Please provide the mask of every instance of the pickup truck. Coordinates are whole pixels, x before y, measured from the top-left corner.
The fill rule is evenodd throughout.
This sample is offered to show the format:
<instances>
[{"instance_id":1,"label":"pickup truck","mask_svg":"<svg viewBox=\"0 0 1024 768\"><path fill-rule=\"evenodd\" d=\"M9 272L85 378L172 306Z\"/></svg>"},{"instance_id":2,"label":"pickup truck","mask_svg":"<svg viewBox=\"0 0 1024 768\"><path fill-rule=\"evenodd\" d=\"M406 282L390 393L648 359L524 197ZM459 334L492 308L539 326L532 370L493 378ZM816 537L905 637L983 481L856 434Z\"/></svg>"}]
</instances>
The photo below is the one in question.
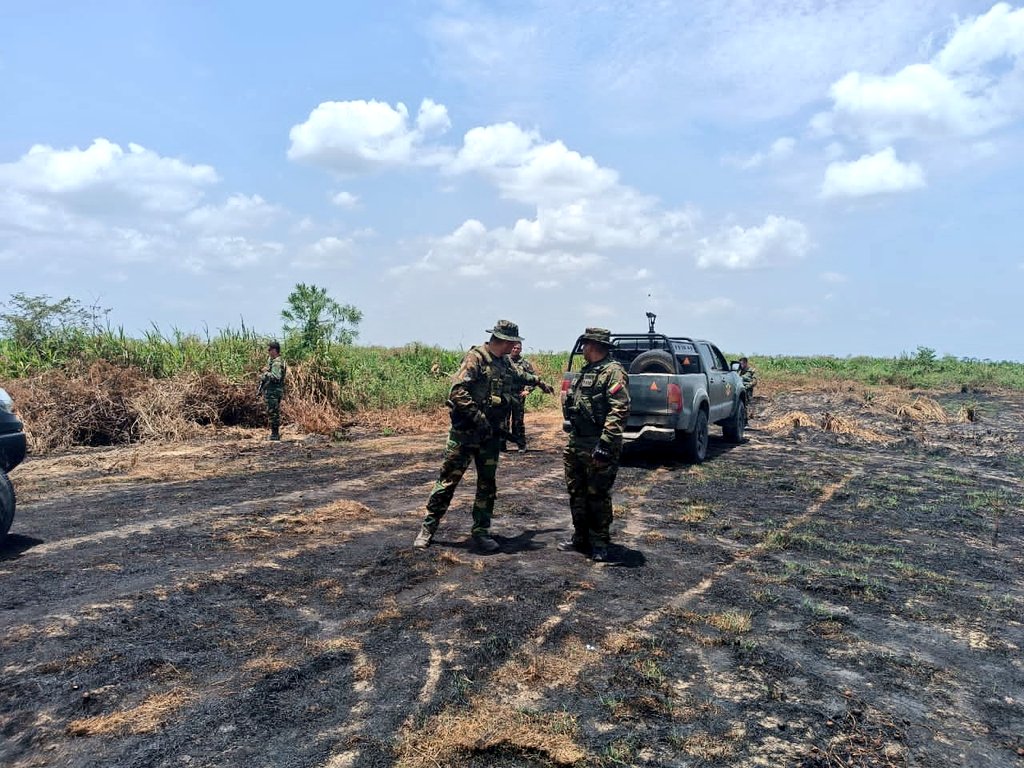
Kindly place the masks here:
<instances>
[{"instance_id":1,"label":"pickup truck","mask_svg":"<svg viewBox=\"0 0 1024 768\"><path fill-rule=\"evenodd\" d=\"M709 341L684 337L668 336L653 332L612 334L611 355L628 371L631 409L624 435L624 442L665 442L680 450L686 459L694 463L701 463L707 456L709 424L721 425L726 441L737 443L742 442L747 420L747 398L736 363L730 365L719 349ZM562 384L563 401L584 363L581 352L581 340L578 339L571 353Z\"/></svg>"},{"instance_id":2,"label":"pickup truck","mask_svg":"<svg viewBox=\"0 0 1024 768\"><path fill-rule=\"evenodd\" d=\"M16 504L15 492L7 474L24 459L26 452L26 439L22 423L14 413L13 401L5 390L0 387L0 544L4 541L13 521Z\"/></svg>"}]
</instances>

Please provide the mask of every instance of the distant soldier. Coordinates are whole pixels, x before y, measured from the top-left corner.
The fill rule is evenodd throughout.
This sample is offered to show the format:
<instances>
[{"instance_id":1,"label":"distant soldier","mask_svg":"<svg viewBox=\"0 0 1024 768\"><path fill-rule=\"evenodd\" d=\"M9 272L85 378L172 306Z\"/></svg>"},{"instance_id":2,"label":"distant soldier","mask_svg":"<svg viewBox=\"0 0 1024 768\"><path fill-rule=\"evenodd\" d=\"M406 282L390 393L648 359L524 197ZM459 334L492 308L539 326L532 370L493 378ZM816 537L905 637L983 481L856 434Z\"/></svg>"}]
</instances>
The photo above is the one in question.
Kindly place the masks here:
<instances>
[{"instance_id":1,"label":"distant soldier","mask_svg":"<svg viewBox=\"0 0 1024 768\"><path fill-rule=\"evenodd\" d=\"M744 356L739 359L739 373L743 382L744 389L748 397L748 402L753 395L753 391L757 383L757 377L755 369L750 367L748 358Z\"/></svg>"},{"instance_id":2,"label":"distant soldier","mask_svg":"<svg viewBox=\"0 0 1024 768\"><path fill-rule=\"evenodd\" d=\"M582 336L582 353L586 363L567 394L563 406L564 415L569 425L569 439L563 454L564 468L574 532L570 538L556 544L560 551L577 551L588 553L595 562L607 561L613 512L611 493L621 458L623 428L629 415L630 401L627 375L622 366L611 357L610 331L602 328L587 328Z\"/></svg>"},{"instance_id":3,"label":"distant soldier","mask_svg":"<svg viewBox=\"0 0 1024 768\"><path fill-rule=\"evenodd\" d=\"M280 441L280 405L284 392L287 367L280 355L280 344L276 341L271 341L268 345L268 352L269 358L266 369L261 376L259 388L265 399L271 431L269 439L273 441Z\"/></svg>"},{"instance_id":4,"label":"distant soldier","mask_svg":"<svg viewBox=\"0 0 1024 768\"><path fill-rule=\"evenodd\" d=\"M517 324L500 319L489 332L489 341L468 351L452 381L448 403L451 414L451 423L440 473L426 504L426 515L413 545L418 548L429 547L442 518L449 507L456 488L471 461L475 462L477 477L476 495L472 511L473 521L471 533L477 550L486 553L496 552L500 547L489 532L496 495L496 472L498 463L500 431L511 406L513 393L521 392L524 386L535 386L551 394L554 389L534 375L516 370L507 358L513 344L522 341Z\"/></svg>"},{"instance_id":5,"label":"distant soldier","mask_svg":"<svg viewBox=\"0 0 1024 768\"><path fill-rule=\"evenodd\" d=\"M527 386L520 391L513 392L510 414L505 426L509 433L515 437L519 452L525 452L527 448L525 425L525 399L535 387ZM536 376L537 372L531 362L521 356L522 348L521 342L515 342L510 353L510 361L521 373L530 374ZM501 441L502 451L506 446L506 440Z\"/></svg>"}]
</instances>

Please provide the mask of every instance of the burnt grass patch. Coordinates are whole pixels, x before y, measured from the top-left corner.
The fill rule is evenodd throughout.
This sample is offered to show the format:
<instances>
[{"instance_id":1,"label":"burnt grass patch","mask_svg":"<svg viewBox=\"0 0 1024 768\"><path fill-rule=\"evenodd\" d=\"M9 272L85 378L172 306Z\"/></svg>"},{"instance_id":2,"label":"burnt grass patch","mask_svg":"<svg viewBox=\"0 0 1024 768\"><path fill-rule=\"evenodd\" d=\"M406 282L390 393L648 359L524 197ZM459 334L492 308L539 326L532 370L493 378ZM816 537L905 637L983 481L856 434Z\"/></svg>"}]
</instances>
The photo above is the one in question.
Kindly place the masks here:
<instances>
[{"instance_id":1,"label":"burnt grass patch","mask_svg":"<svg viewBox=\"0 0 1024 768\"><path fill-rule=\"evenodd\" d=\"M753 422L748 442L727 449L715 438L708 462L694 467L648 451L629 456L616 483L615 563L599 566L553 545L569 531L557 415L530 414L534 451L502 458L494 530L503 551L482 557L468 543L471 470L430 550L410 547L441 456L442 435L329 441L295 439L273 447L206 440L159 476L116 450L76 452L65 477L51 459L44 475L25 467L32 493L19 511L16 532L33 544L0 553L0 659L0 763L6 766L601 766L1014 766L1024 758L1024 627L1020 395L984 393L936 394L948 413L974 403L975 422L889 423L854 397L808 392L761 405L766 421L774 411L829 412L895 440L874 444L808 427L770 435Z\"/></svg>"}]
</instances>

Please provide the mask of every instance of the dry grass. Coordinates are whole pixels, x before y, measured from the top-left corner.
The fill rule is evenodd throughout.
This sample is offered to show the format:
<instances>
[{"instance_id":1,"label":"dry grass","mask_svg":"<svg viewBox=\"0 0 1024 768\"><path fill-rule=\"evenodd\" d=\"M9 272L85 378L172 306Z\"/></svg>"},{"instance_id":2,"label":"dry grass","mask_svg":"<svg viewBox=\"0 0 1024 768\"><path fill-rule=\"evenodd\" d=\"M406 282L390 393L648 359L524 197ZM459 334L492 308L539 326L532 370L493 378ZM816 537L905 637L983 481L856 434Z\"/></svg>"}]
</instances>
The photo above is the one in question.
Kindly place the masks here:
<instances>
[{"instance_id":1,"label":"dry grass","mask_svg":"<svg viewBox=\"0 0 1024 768\"><path fill-rule=\"evenodd\" d=\"M764 431L777 434L791 431L798 428L807 427L813 427L825 432L850 436L870 443L886 443L892 441L890 437L873 430L862 427L854 420L828 412L824 413L821 418L817 419L802 411L791 411L765 424L761 427Z\"/></svg>"},{"instance_id":2,"label":"dry grass","mask_svg":"<svg viewBox=\"0 0 1024 768\"><path fill-rule=\"evenodd\" d=\"M869 399L871 409L894 415L899 419L903 421L933 423L946 423L950 421L950 417L938 402L931 398L924 396L910 396L905 392L897 390L889 390Z\"/></svg>"},{"instance_id":3,"label":"dry grass","mask_svg":"<svg viewBox=\"0 0 1024 768\"><path fill-rule=\"evenodd\" d=\"M725 612L708 614L705 618L707 623L720 631L738 634L750 632L752 626L751 617L749 613L731 610Z\"/></svg>"},{"instance_id":4,"label":"dry grass","mask_svg":"<svg viewBox=\"0 0 1024 768\"><path fill-rule=\"evenodd\" d=\"M145 699L136 707L107 714L78 719L71 722L67 727L67 734L74 736L118 736L150 733L158 729L168 722L173 714L190 702L194 697L191 692L179 688L163 693L150 696Z\"/></svg>"},{"instance_id":5,"label":"dry grass","mask_svg":"<svg viewBox=\"0 0 1024 768\"><path fill-rule=\"evenodd\" d=\"M528 712L496 703L492 697L474 697L466 708L457 712L446 711L434 717L422 727L408 731L398 746L398 760L396 764L400 768L435 768L442 765L460 765L464 756L500 750L509 750L531 755L542 755L554 765L572 765L580 763L587 758L587 753L577 742L579 728L575 716L565 712L551 713Z\"/></svg>"}]
</instances>

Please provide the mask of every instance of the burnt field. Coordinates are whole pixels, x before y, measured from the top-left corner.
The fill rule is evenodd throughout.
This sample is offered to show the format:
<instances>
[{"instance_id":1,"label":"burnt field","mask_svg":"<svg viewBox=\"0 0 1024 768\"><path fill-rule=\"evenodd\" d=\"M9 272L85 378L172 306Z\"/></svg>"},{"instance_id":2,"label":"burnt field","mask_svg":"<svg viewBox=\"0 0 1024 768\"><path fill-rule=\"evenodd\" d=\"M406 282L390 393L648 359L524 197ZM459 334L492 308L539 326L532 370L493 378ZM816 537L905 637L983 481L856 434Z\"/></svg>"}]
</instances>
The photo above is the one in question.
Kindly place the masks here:
<instances>
[{"instance_id":1,"label":"burnt field","mask_svg":"<svg viewBox=\"0 0 1024 768\"><path fill-rule=\"evenodd\" d=\"M502 458L494 530L503 551L485 558L467 546L474 474L470 470L430 550L410 547L444 447L442 431L331 440L288 433L281 444L264 443L262 432L230 431L195 441L76 451L30 460L12 474L21 502L9 542L0 552L0 764L7 766L635 766L1018 766L1024 764L1024 396L1019 393L930 393L930 397L833 385L759 398L748 442L732 447L713 435L709 461L693 467L652 451L630 451L617 481L614 563L597 565L553 546L570 528L559 453L564 439L555 412L528 415L532 451Z\"/></svg>"}]
</instances>

